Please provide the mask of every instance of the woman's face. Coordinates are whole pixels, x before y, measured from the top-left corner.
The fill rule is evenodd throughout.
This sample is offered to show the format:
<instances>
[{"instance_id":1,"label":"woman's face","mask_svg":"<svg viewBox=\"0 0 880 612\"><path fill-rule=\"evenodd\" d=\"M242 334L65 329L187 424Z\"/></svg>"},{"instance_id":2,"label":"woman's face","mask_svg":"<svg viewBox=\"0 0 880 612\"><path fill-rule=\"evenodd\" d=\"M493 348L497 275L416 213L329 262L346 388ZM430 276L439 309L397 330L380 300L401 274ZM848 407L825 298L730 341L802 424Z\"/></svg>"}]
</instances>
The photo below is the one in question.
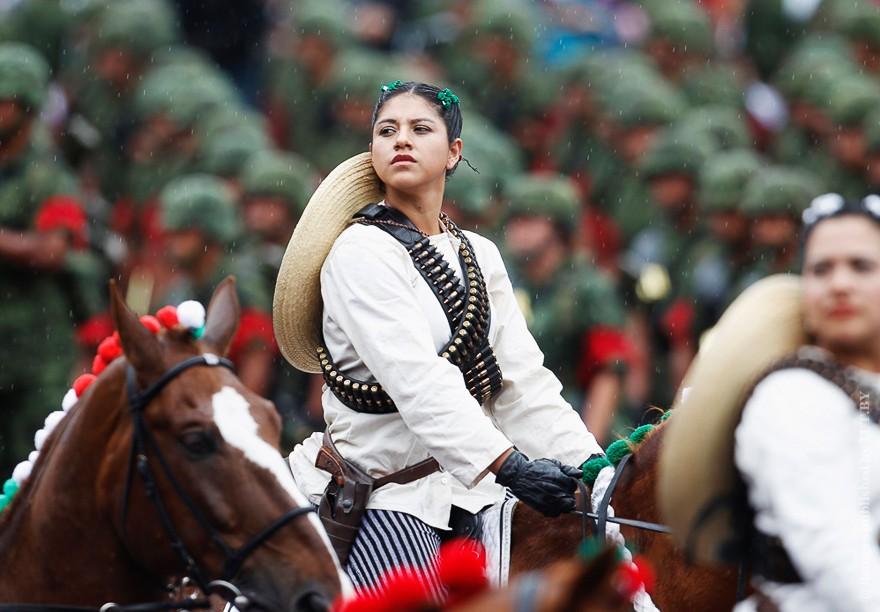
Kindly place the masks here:
<instances>
[{"instance_id":1,"label":"woman's face","mask_svg":"<svg viewBox=\"0 0 880 612\"><path fill-rule=\"evenodd\" d=\"M373 168L388 189L409 192L432 183L445 180L446 171L453 168L458 161L462 147L461 138L449 143L445 123L433 105L420 96L411 94L402 94L389 99L381 109L373 129L371 147Z\"/></svg>"},{"instance_id":2,"label":"woman's face","mask_svg":"<svg viewBox=\"0 0 880 612\"><path fill-rule=\"evenodd\" d=\"M856 353L873 352L880 341L880 229L877 224L862 216L849 215L822 221L812 232L805 247L803 274L803 305L807 329L816 336L817 344L835 353Z\"/></svg>"}]
</instances>

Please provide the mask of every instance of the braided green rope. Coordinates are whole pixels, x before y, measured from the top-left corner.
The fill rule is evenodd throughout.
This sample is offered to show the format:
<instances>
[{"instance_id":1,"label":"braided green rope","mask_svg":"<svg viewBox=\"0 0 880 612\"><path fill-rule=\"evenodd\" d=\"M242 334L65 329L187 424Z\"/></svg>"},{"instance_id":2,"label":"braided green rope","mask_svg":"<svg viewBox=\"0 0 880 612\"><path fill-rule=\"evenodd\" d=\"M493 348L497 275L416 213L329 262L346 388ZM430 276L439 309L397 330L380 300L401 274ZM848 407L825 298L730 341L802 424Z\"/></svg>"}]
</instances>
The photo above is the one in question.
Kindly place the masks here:
<instances>
[{"instance_id":1,"label":"braided green rope","mask_svg":"<svg viewBox=\"0 0 880 612\"><path fill-rule=\"evenodd\" d=\"M633 452L658 425L646 424L637 428L626 438L617 440L608 446L604 456L596 457L587 461L580 466L583 473L582 481L592 488L600 471L606 467L612 467L617 465L623 457ZM659 420L660 423L664 422L671 416L671 411L666 411Z\"/></svg>"}]
</instances>

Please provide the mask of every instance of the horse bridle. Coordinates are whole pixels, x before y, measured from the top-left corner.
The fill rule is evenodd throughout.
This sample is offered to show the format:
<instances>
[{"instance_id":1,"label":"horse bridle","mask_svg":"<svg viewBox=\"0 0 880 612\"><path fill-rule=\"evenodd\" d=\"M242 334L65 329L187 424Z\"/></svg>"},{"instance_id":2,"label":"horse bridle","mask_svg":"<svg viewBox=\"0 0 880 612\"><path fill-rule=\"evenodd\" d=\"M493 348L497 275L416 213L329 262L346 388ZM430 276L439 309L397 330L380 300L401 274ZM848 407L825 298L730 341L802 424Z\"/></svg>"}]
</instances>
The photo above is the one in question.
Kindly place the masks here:
<instances>
[{"instance_id":1,"label":"horse bridle","mask_svg":"<svg viewBox=\"0 0 880 612\"><path fill-rule=\"evenodd\" d=\"M126 388L129 412L132 417L133 427L121 515L121 527L125 533L129 499L135 466L143 481L146 492L156 509L163 527L170 540L171 546L180 559L187 574L206 595L217 594L232 602L239 611L262 606L241 593L232 581L247 558L276 532L291 521L315 510L312 506L294 508L283 515L238 549L234 549L227 545L198 509L175 477L144 419L144 411L149 403L173 380L185 371L197 366L234 368L232 362L209 352L183 360L167 370L151 385L143 391L138 390L135 369L129 365L126 372ZM200 566L186 548L173 523L156 485L156 479L148 458L149 451L155 455L164 474L193 517L226 558L220 579L208 581ZM148 612L181 609L189 610L211 608L210 600L188 598L184 600L125 605L107 603L100 607L29 604L0 604L0 612Z\"/></svg>"},{"instance_id":2,"label":"horse bridle","mask_svg":"<svg viewBox=\"0 0 880 612\"><path fill-rule=\"evenodd\" d=\"M222 593L241 610L257 605L240 592L232 582L249 556L279 530L294 519L316 510L310 505L290 510L261 531L241 547L233 549L225 542L188 495L175 477L144 418L144 412L148 404L173 380L187 370L197 366L234 368L232 362L209 352L183 360L167 370L151 385L143 391L138 389L135 369L129 365L126 372L126 389L129 409L132 419L132 441L128 463L121 518L122 529L125 533L129 499L135 468L140 476L146 492L156 509L171 546L183 564L186 573L205 594ZM202 529L223 554L225 559L221 576L217 579L209 581L201 567L188 550L173 523L157 486L155 475L149 459L150 454L155 456L161 469L176 494ZM101 612L114 612L124 610L123 606L111 607L104 606Z\"/></svg>"},{"instance_id":3,"label":"horse bridle","mask_svg":"<svg viewBox=\"0 0 880 612\"><path fill-rule=\"evenodd\" d=\"M670 533L669 527L658 523L631 519L626 519L608 515L608 510L617 485L632 454L627 454L622 457L616 466L614 473L595 512L590 511L590 493L583 481L578 481L581 504L579 509L569 512L573 514L580 515L582 519L582 538L586 539L589 535L591 524L588 519L593 519L595 523L595 530L593 536L601 540L605 541L606 525L609 522L617 524L660 533Z\"/></svg>"}]
</instances>

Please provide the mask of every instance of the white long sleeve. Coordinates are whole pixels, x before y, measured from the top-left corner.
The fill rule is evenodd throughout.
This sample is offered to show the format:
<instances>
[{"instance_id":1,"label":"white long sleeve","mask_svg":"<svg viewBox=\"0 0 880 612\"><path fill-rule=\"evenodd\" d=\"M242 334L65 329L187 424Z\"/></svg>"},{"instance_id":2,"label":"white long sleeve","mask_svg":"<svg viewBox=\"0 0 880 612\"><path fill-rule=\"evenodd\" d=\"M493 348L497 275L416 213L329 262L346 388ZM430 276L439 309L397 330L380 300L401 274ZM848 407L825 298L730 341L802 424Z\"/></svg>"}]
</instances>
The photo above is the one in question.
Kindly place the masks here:
<instances>
[{"instance_id":1,"label":"white long sleeve","mask_svg":"<svg viewBox=\"0 0 880 612\"><path fill-rule=\"evenodd\" d=\"M852 612L880 610L880 550L877 543L880 482L880 429L855 409L852 401L837 387L809 370L795 369L772 373L755 388L736 431L735 460L749 487L749 499L756 512L756 527L765 533L778 536L805 583L790 585L767 584L763 590L780 605L782 611L814 612L837 610Z\"/></svg>"},{"instance_id":2,"label":"white long sleeve","mask_svg":"<svg viewBox=\"0 0 880 612\"><path fill-rule=\"evenodd\" d=\"M437 354L452 334L441 306L402 245L379 227L356 225L347 228L337 240L322 269L323 330L326 346L340 370L352 378L380 382L398 406L399 413L380 415L365 414L349 409L325 386L322 402L327 426L341 454L377 478L432 456L447 470L404 485L390 484L374 492L367 507L406 512L436 527L446 527L452 504L473 512L504 497L504 491L485 470L507 448L514 444L532 458L553 457L575 466L599 448L577 415L560 395L561 385L542 365L543 357L522 318L497 248L490 241L466 231L486 281L491 313L489 339L505 379L500 394L481 405L467 392L460 371ZM330 477L313 466L322 437L317 433L296 447L289 460L298 486L315 503ZM429 238L461 279L456 240L446 233Z\"/></svg>"}]
</instances>

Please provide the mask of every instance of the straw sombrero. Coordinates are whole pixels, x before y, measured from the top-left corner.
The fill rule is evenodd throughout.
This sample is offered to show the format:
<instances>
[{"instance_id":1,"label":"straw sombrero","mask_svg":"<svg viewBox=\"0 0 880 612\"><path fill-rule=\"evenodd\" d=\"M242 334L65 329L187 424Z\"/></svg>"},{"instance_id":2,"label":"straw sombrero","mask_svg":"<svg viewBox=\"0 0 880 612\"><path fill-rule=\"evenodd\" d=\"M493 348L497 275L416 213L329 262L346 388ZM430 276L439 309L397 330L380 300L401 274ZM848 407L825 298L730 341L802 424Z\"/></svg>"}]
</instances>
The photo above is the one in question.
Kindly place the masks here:
<instances>
[{"instance_id":1,"label":"straw sombrero","mask_svg":"<svg viewBox=\"0 0 880 612\"><path fill-rule=\"evenodd\" d=\"M746 394L762 372L778 360L807 342L802 320L799 277L791 275L775 275L757 282L740 295L725 312L697 356L687 374L683 386L690 387L685 399L678 398L668 423L660 458L658 500L664 523L670 526L674 540L692 560L719 563L732 562L739 553L742 535L739 528L745 501L734 463L734 431L740 419L741 408Z\"/></svg>"},{"instance_id":2,"label":"straw sombrero","mask_svg":"<svg viewBox=\"0 0 880 612\"><path fill-rule=\"evenodd\" d=\"M322 342L321 327L322 305L320 286L320 270L335 240L350 223L353 215L367 204L382 200L381 184L372 166L370 154L365 152L349 159L337 166L322 182L312 196L295 228L284 255L277 278L273 306L274 331L280 349L286 360L299 370L315 373L322 371L315 350Z\"/></svg>"}]
</instances>

